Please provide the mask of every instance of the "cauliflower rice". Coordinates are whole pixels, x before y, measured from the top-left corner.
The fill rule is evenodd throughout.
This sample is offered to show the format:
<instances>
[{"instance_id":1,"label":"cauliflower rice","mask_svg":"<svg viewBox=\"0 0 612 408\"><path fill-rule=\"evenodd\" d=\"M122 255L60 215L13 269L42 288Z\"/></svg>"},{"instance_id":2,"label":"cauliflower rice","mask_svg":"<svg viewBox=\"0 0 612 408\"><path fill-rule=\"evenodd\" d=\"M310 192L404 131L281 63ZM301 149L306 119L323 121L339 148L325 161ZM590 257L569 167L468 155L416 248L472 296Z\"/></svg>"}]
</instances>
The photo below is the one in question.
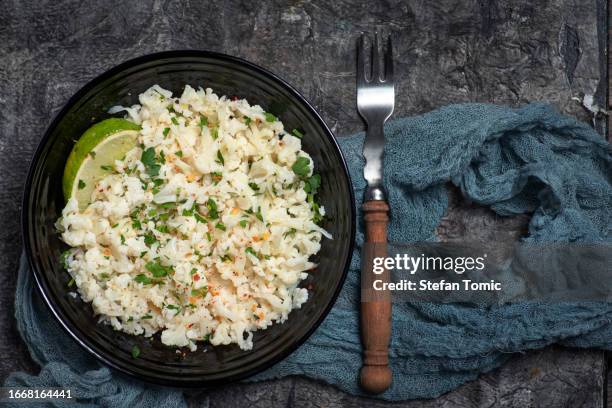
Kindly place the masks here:
<instances>
[{"instance_id":1,"label":"cauliflower rice","mask_svg":"<svg viewBox=\"0 0 612 408\"><path fill-rule=\"evenodd\" d=\"M139 95L140 105L113 108L111 112L127 111L127 119L141 125L138 143L97 185L87 208L80 212L75 198L68 201L57 224L62 238L71 248L63 256L64 264L84 301L90 302L99 320L127 333L149 337L160 331L163 344L196 349L196 341L207 341L213 345L237 344L243 350L252 349L253 332L286 320L292 309L299 308L308 298L307 289L297 287L314 265L308 258L319 251L322 236L330 237L317 223L325 213L314 198L320 179L313 172L312 159L301 148L300 132L287 133L278 118L243 100L216 96L211 89L199 90L186 86L181 96L173 98L172 93L156 85Z\"/></svg>"}]
</instances>

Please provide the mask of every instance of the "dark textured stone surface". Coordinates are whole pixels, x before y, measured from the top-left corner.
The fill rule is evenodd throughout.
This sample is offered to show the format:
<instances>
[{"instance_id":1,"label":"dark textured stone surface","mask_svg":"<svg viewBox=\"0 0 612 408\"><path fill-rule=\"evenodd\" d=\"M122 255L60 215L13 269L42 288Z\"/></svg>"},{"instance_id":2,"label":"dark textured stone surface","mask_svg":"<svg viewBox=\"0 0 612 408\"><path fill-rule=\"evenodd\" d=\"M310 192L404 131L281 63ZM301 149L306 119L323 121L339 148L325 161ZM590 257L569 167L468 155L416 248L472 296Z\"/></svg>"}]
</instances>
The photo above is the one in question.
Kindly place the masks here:
<instances>
[{"instance_id":1,"label":"dark textured stone surface","mask_svg":"<svg viewBox=\"0 0 612 408\"><path fill-rule=\"evenodd\" d=\"M529 352L514 359L499 369L481 376L479 380L467 384L452 392L435 399L392 403L355 397L341 392L333 387L310 380L296 377L287 378L264 387L254 384L247 384L222 388L207 395L195 396L191 399L193 407L208 405L212 408L231 407L241 407L266 408L275 406L309 408L313 407L357 408L366 406L370 408L395 407L415 408L488 407L554 408L563 407L602 407L602 393L604 368L601 351L578 352L554 347L538 352ZM587 361L598 361L594 367L588 367ZM598 377L592 376L597 371Z\"/></svg>"},{"instance_id":2,"label":"dark textured stone surface","mask_svg":"<svg viewBox=\"0 0 612 408\"><path fill-rule=\"evenodd\" d=\"M590 116L571 96L595 94L600 106L605 106L606 75L605 62L605 0L578 2L571 0L442 0L429 2L389 0L372 2L283 0L259 2L233 0L224 2L180 1L150 1L0 0L0 220L0 381L13 370L37 371L15 329L12 304L20 242L18 219L23 180L34 148L54 114L78 88L101 72L127 59L155 51L190 48L214 50L240 56L271 69L297 87L316 105L329 125L340 135L363 128L354 108L354 41L359 31L377 29L393 33L395 40L397 91L396 115L418 114L453 102L480 101L514 105L540 100L551 101L563 111L589 121ZM603 352L550 348L516 357L508 365L434 401L394 404L404 406L598 406L602 404L604 363ZM213 407L271 406L383 406L381 402L367 401L343 394L331 387L297 377L259 385L233 385L211 393L210 398L192 398L194 406L209 402ZM473 235L477 230L500 239L513 239L524 232L525 218L501 221L484 209L476 209L456 199L438 232L449 239Z\"/></svg>"}]
</instances>

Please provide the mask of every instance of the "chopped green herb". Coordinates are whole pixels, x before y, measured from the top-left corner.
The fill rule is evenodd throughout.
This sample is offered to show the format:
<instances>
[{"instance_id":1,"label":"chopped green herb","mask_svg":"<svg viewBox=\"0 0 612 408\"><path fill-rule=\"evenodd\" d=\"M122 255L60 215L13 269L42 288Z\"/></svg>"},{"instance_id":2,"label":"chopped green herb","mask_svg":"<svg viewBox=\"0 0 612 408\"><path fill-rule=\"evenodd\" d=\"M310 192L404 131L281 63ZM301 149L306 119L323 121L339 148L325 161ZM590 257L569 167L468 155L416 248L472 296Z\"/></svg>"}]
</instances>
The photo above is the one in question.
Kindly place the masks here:
<instances>
[{"instance_id":1,"label":"chopped green herb","mask_svg":"<svg viewBox=\"0 0 612 408\"><path fill-rule=\"evenodd\" d=\"M101 280L106 280L110 279L110 275L106 273L101 273L99 276Z\"/></svg>"},{"instance_id":2,"label":"chopped green herb","mask_svg":"<svg viewBox=\"0 0 612 408\"><path fill-rule=\"evenodd\" d=\"M314 174L305 181L304 190L305 192L313 194L317 194L316 193L320 185L321 180L320 175L316 174Z\"/></svg>"},{"instance_id":3,"label":"chopped green herb","mask_svg":"<svg viewBox=\"0 0 612 408\"><path fill-rule=\"evenodd\" d=\"M307 199L308 202L311 206L311 208L313 212L313 222L317 224L321 222L323 220L323 216L320 213L320 207L318 203L315 200L314 194L308 194Z\"/></svg>"},{"instance_id":4,"label":"chopped green herb","mask_svg":"<svg viewBox=\"0 0 612 408\"><path fill-rule=\"evenodd\" d=\"M136 345L134 345L131 352L132 357L135 359L139 357L141 352L139 347Z\"/></svg>"},{"instance_id":5,"label":"chopped green herb","mask_svg":"<svg viewBox=\"0 0 612 408\"><path fill-rule=\"evenodd\" d=\"M206 219L198 213L196 212L195 211L193 215L197 222L204 223L206 223Z\"/></svg>"},{"instance_id":6,"label":"chopped green herb","mask_svg":"<svg viewBox=\"0 0 612 408\"><path fill-rule=\"evenodd\" d=\"M159 207L160 207L164 209L168 209L175 208L177 204L175 203L177 202L168 202L160 204L159 203Z\"/></svg>"},{"instance_id":7,"label":"chopped green herb","mask_svg":"<svg viewBox=\"0 0 612 408\"><path fill-rule=\"evenodd\" d=\"M95 160L96 154L96 152L94 151L90 151L89 154L93 160L94 158Z\"/></svg>"},{"instance_id":8,"label":"chopped green herb","mask_svg":"<svg viewBox=\"0 0 612 408\"><path fill-rule=\"evenodd\" d=\"M208 125L208 122L207 117L201 116L200 119L199 125L201 129Z\"/></svg>"},{"instance_id":9,"label":"chopped green herb","mask_svg":"<svg viewBox=\"0 0 612 408\"><path fill-rule=\"evenodd\" d=\"M126 241L124 236L122 233L120 236L121 244L124 245Z\"/></svg>"},{"instance_id":10,"label":"chopped green herb","mask_svg":"<svg viewBox=\"0 0 612 408\"><path fill-rule=\"evenodd\" d=\"M152 319L153 317L153 316L149 314L146 314L144 315L139 319L143 320Z\"/></svg>"},{"instance_id":11,"label":"chopped green herb","mask_svg":"<svg viewBox=\"0 0 612 408\"><path fill-rule=\"evenodd\" d=\"M245 228L247 225L248 221L244 219L239 221L239 225L243 228Z\"/></svg>"},{"instance_id":12,"label":"chopped green herb","mask_svg":"<svg viewBox=\"0 0 612 408\"><path fill-rule=\"evenodd\" d=\"M155 229L160 232L163 233L169 233L169 227L167 225L163 224L158 226Z\"/></svg>"},{"instance_id":13,"label":"chopped green herb","mask_svg":"<svg viewBox=\"0 0 612 408\"><path fill-rule=\"evenodd\" d=\"M251 189L255 191L259 191L259 187L256 183L250 182L248 184Z\"/></svg>"},{"instance_id":14,"label":"chopped green herb","mask_svg":"<svg viewBox=\"0 0 612 408\"><path fill-rule=\"evenodd\" d=\"M170 131L170 128L167 127L163 129L163 136L166 137Z\"/></svg>"},{"instance_id":15,"label":"chopped green herb","mask_svg":"<svg viewBox=\"0 0 612 408\"><path fill-rule=\"evenodd\" d=\"M206 206L208 210L208 216L213 220L218 218L218 210L216 202L211 198L209 198L206 203Z\"/></svg>"},{"instance_id":16,"label":"chopped green herb","mask_svg":"<svg viewBox=\"0 0 612 408\"><path fill-rule=\"evenodd\" d=\"M134 279L136 282L141 283L146 285L151 284L152 284L152 280L147 276L144 274L138 274Z\"/></svg>"},{"instance_id":17,"label":"chopped green herb","mask_svg":"<svg viewBox=\"0 0 612 408\"><path fill-rule=\"evenodd\" d=\"M294 129L293 128L292 133L295 137L301 138L300 139L304 136L302 132L301 133L298 129Z\"/></svg>"},{"instance_id":18,"label":"chopped green herb","mask_svg":"<svg viewBox=\"0 0 612 408\"><path fill-rule=\"evenodd\" d=\"M263 222L263 217L261 213L261 208L259 208L255 214L256 218L260 221Z\"/></svg>"},{"instance_id":19,"label":"chopped green herb","mask_svg":"<svg viewBox=\"0 0 612 408\"><path fill-rule=\"evenodd\" d=\"M218 229L223 230L221 231L226 231L226 227L223 223L219 222L214 226Z\"/></svg>"},{"instance_id":20,"label":"chopped green herb","mask_svg":"<svg viewBox=\"0 0 612 408\"><path fill-rule=\"evenodd\" d=\"M117 223L114 224L110 227L113 228L113 229L117 227L119 224Z\"/></svg>"},{"instance_id":21,"label":"chopped green herb","mask_svg":"<svg viewBox=\"0 0 612 408\"><path fill-rule=\"evenodd\" d=\"M67 287L72 287L75 283L75 279L73 278L72 277L68 283L67 282Z\"/></svg>"},{"instance_id":22,"label":"chopped green herb","mask_svg":"<svg viewBox=\"0 0 612 408\"><path fill-rule=\"evenodd\" d=\"M222 262L231 262L233 260L231 256L228 254L221 256L220 258Z\"/></svg>"},{"instance_id":23,"label":"chopped green herb","mask_svg":"<svg viewBox=\"0 0 612 408\"><path fill-rule=\"evenodd\" d=\"M219 164L224 165L224 158L220 150L218 150L217 153L217 157L215 161L218 163L221 163Z\"/></svg>"},{"instance_id":24,"label":"chopped green herb","mask_svg":"<svg viewBox=\"0 0 612 408\"><path fill-rule=\"evenodd\" d=\"M138 220L133 220L132 223L132 227L135 229L141 229L142 227L141 222Z\"/></svg>"},{"instance_id":25,"label":"chopped green herb","mask_svg":"<svg viewBox=\"0 0 612 408\"><path fill-rule=\"evenodd\" d=\"M86 183L82 180L79 180L78 183L78 190L81 190L85 188L86 187Z\"/></svg>"},{"instance_id":26,"label":"chopped green herb","mask_svg":"<svg viewBox=\"0 0 612 408\"><path fill-rule=\"evenodd\" d=\"M160 158L159 160L161 164L165 164L166 160L165 159L165 154L163 150L160 150Z\"/></svg>"},{"instance_id":27,"label":"chopped green herb","mask_svg":"<svg viewBox=\"0 0 612 408\"><path fill-rule=\"evenodd\" d=\"M140 161L142 162L145 167L146 172L152 177L158 176L161 165L157 163L154 147L151 147L143 151Z\"/></svg>"},{"instance_id":28,"label":"chopped green herb","mask_svg":"<svg viewBox=\"0 0 612 408\"><path fill-rule=\"evenodd\" d=\"M161 186L164 182L164 180L162 179L153 179L153 184L157 187Z\"/></svg>"},{"instance_id":29,"label":"chopped green herb","mask_svg":"<svg viewBox=\"0 0 612 408\"><path fill-rule=\"evenodd\" d=\"M172 123L177 126L179 125L179 123L176 117L172 117L171 120Z\"/></svg>"},{"instance_id":30,"label":"chopped green herb","mask_svg":"<svg viewBox=\"0 0 612 408\"><path fill-rule=\"evenodd\" d=\"M207 239L209 242L212 241L212 237L210 233L211 232L208 232L206 233Z\"/></svg>"},{"instance_id":31,"label":"chopped green herb","mask_svg":"<svg viewBox=\"0 0 612 408\"><path fill-rule=\"evenodd\" d=\"M182 150L177 150L179 151L175 152L175 155L180 158L184 157L183 156L183 154Z\"/></svg>"},{"instance_id":32,"label":"chopped green herb","mask_svg":"<svg viewBox=\"0 0 612 408\"><path fill-rule=\"evenodd\" d=\"M310 171L310 161L307 157L299 156L295 162L292 166L292 170L293 170L295 174L301 177L306 177Z\"/></svg>"},{"instance_id":33,"label":"chopped green herb","mask_svg":"<svg viewBox=\"0 0 612 408\"><path fill-rule=\"evenodd\" d=\"M245 250L246 253L251 255L257 258L259 258L258 254L255 251L252 247L247 247Z\"/></svg>"},{"instance_id":34,"label":"chopped green herb","mask_svg":"<svg viewBox=\"0 0 612 408\"><path fill-rule=\"evenodd\" d=\"M212 139L215 140L218 138L218 127L215 127L210 130Z\"/></svg>"},{"instance_id":35,"label":"chopped green herb","mask_svg":"<svg viewBox=\"0 0 612 408\"><path fill-rule=\"evenodd\" d=\"M206 286L199 289L192 289L191 292L191 296L200 297L205 297L207 293L208 289L208 287Z\"/></svg>"},{"instance_id":36,"label":"chopped green herb","mask_svg":"<svg viewBox=\"0 0 612 408\"><path fill-rule=\"evenodd\" d=\"M157 241L156 237L155 236L152 232L147 232L144 236L144 241L146 245L150 247L150 246L154 245Z\"/></svg>"},{"instance_id":37,"label":"chopped green herb","mask_svg":"<svg viewBox=\"0 0 612 408\"><path fill-rule=\"evenodd\" d=\"M64 269L68 270L68 266L67 261L70 254L70 250L63 251L60 257L60 262Z\"/></svg>"},{"instance_id":38,"label":"chopped green herb","mask_svg":"<svg viewBox=\"0 0 612 408\"><path fill-rule=\"evenodd\" d=\"M152 273L153 276L158 278L160 277L164 277L166 276L173 271L171 267L164 266L162 265L158 262L150 261L145 266L145 267L148 271Z\"/></svg>"},{"instance_id":39,"label":"chopped green herb","mask_svg":"<svg viewBox=\"0 0 612 408\"><path fill-rule=\"evenodd\" d=\"M169 219L170 215L170 213L161 213L163 214L159 214L159 220L163 222L165 222Z\"/></svg>"},{"instance_id":40,"label":"chopped green herb","mask_svg":"<svg viewBox=\"0 0 612 408\"><path fill-rule=\"evenodd\" d=\"M165 307L171 310L175 310L177 312L174 314L179 314L181 310L181 307L177 305L172 304L169 304L165 305Z\"/></svg>"},{"instance_id":41,"label":"chopped green herb","mask_svg":"<svg viewBox=\"0 0 612 408\"><path fill-rule=\"evenodd\" d=\"M102 165L99 167L103 170L108 171L112 171L114 170L113 166L109 165Z\"/></svg>"},{"instance_id":42,"label":"chopped green herb","mask_svg":"<svg viewBox=\"0 0 612 408\"><path fill-rule=\"evenodd\" d=\"M149 217L155 217L157 214L157 210L153 209L150 209L147 213Z\"/></svg>"},{"instance_id":43,"label":"chopped green herb","mask_svg":"<svg viewBox=\"0 0 612 408\"><path fill-rule=\"evenodd\" d=\"M248 127L252 121L250 117L246 117L246 116L244 117L245 123Z\"/></svg>"},{"instance_id":44,"label":"chopped green herb","mask_svg":"<svg viewBox=\"0 0 612 408\"><path fill-rule=\"evenodd\" d=\"M190 275L192 275L192 276L197 273L197 269L196 268L192 268L191 272L190 270Z\"/></svg>"},{"instance_id":45,"label":"chopped green herb","mask_svg":"<svg viewBox=\"0 0 612 408\"><path fill-rule=\"evenodd\" d=\"M193 216L195 211L196 211L196 203L195 201L190 209L183 209L181 214L183 215L181 216Z\"/></svg>"},{"instance_id":46,"label":"chopped green herb","mask_svg":"<svg viewBox=\"0 0 612 408\"><path fill-rule=\"evenodd\" d=\"M211 341L210 340L210 334L206 334L208 335L205 335L203 339L202 340L202 341L207 342Z\"/></svg>"},{"instance_id":47,"label":"chopped green herb","mask_svg":"<svg viewBox=\"0 0 612 408\"><path fill-rule=\"evenodd\" d=\"M283 235L285 238L290 236L294 236L296 234L297 230L298 229L292 228L291 229L283 234Z\"/></svg>"},{"instance_id":48,"label":"chopped green herb","mask_svg":"<svg viewBox=\"0 0 612 408\"><path fill-rule=\"evenodd\" d=\"M264 115L267 122L275 122L277 120L276 116L271 113L267 112L265 112Z\"/></svg>"}]
</instances>

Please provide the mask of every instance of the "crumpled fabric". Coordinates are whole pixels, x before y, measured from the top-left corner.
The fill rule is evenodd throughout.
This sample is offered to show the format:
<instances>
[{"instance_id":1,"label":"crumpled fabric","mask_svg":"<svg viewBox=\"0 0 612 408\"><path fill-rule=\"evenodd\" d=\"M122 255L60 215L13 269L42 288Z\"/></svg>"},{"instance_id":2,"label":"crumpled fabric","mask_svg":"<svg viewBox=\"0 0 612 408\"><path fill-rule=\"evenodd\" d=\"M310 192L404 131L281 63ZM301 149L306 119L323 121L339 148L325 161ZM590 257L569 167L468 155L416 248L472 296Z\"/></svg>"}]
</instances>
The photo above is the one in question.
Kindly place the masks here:
<instances>
[{"instance_id":1,"label":"crumpled fabric","mask_svg":"<svg viewBox=\"0 0 612 408\"><path fill-rule=\"evenodd\" d=\"M392 120L385 127L385 181L390 207L389 242L416 242L433 240L436 227L447 208L446 183L450 182L458 187L466 198L489 207L501 216L532 213L525 242L611 242L612 235L612 147L589 126L559 113L547 104L532 104L516 109L484 104L460 104L445 107L420 116ZM390 348L390 363L393 370L393 384L380 398L394 400L436 397L501 365L514 353L558 343L568 346L612 349L612 304L603 302L548 303L527 302L489 307L450 304L400 303L393 306L393 333ZM38 377L16 372L7 379L5 386L69 387L78 391L81 406L137 407L181 407L186 405L180 390L147 385L127 378L101 365L68 337L52 317L33 288L33 283L26 262L22 259L16 294L16 316L18 327L34 359L43 369ZM358 210L358 227L355 250L346 282L335 305L323 323L305 344L283 361L248 380L255 381L293 375L302 375L329 383L351 394L363 394L358 385L361 351L359 332L359 252L364 239L360 210L364 190L362 149L364 132L338 140L350 169Z\"/></svg>"}]
</instances>

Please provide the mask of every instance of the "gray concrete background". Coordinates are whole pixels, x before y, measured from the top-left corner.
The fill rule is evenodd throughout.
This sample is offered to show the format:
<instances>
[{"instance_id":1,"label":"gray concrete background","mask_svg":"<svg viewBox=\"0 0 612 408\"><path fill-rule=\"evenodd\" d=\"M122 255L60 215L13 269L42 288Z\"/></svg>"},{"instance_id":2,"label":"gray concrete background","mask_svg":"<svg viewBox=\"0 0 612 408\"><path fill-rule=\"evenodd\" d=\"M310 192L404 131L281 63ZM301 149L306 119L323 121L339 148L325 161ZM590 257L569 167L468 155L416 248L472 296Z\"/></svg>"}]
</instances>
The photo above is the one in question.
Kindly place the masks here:
<instances>
[{"instance_id":1,"label":"gray concrete background","mask_svg":"<svg viewBox=\"0 0 612 408\"><path fill-rule=\"evenodd\" d=\"M0 271L0 381L14 370L37 371L16 331L12 308L18 258L21 248L18 218L22 189L30 158L47 125L69 97L90 79L122 61L151 52L174 49L208 49L243 57L279 74L304 93L339 136L364 128L354 108L354 44L359 31L381 29L395 36L397 94L396 116L417 114L454 102L477 101L516 105L534 101L551 101L562 111L590 122L591 116L571 97L594 93L600 106L606 106L606 5L604 0L577 1L573 0L457 0L313 1L299 0L206 2L202 1L156 1L0 0ZM516 356L505 366L435 400L390 404L410 407L491 406L518 407L603 406L606 364L603 352L553 347ZM346 395L332 387L301 378L290 378L258 385L231 385L205 395L192 392L190 402L192 406L230 407L308 407L323 406L336 407L381 406L388 404ZM465 204L451 191L454 201L438 232L443 239L457 239L473 233L512 240L522 233L526 218L500 219L486 210ZM597 123L598 131L605 132L604 124Z\"/></svg>"}]
</instances>

